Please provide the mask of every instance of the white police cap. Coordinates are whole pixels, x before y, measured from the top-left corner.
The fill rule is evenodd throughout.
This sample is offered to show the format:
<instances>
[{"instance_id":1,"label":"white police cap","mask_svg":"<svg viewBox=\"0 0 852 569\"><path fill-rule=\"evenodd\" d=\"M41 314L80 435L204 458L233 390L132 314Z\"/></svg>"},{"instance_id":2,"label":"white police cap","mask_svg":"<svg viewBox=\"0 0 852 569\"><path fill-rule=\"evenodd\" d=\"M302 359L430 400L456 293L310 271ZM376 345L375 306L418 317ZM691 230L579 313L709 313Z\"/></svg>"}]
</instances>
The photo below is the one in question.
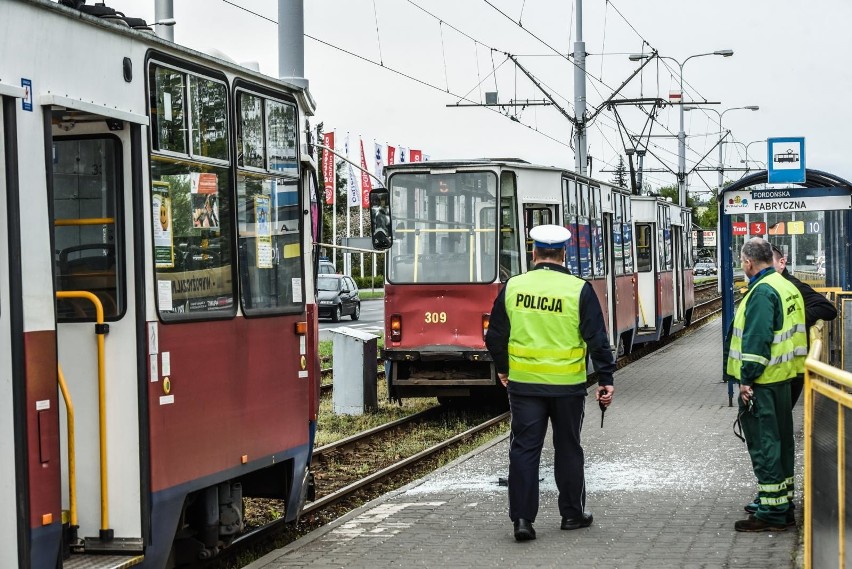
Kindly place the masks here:
<instances>
[{"instance_id":1,"label":"white police cap","mask_svg":"<svg viewBox=\"0 0 852 569\"><path fill-rule=\"evenodd\" d=\"M534 242L534 246L540 248L550 248L554 249L564 247L566 243L571 237L571 232L563 226L549 224L547 225L540 225L535 227L530 230L530 236Z\"/></svg>"}]
</instances>

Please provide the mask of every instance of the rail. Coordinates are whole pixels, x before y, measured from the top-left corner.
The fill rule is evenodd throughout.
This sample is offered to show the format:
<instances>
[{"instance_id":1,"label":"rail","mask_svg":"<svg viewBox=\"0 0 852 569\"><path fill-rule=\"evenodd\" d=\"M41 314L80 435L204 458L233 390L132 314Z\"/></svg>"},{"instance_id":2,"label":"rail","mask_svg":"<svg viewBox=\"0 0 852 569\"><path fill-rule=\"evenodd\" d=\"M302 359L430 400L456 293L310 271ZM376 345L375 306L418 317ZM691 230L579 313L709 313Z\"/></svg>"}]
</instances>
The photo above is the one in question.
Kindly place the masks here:
<instances>
[{"instance_id":1,"label":"rail","mask_svg":"<svg viewBox=\"0 0 852 569\"><path fill-rule=\"evenodd\" d=\"M66 419L68 443L67 444L69 480L69 504L70 524L72 528L78 527L76 480L76 456L75 433L75 417L73 404L62 369L60 364L57 368L59 386L63 397L66 409Z\"/></svg>"},{"instance_id":2,"label":"rail","mask_svg":"<svg viewBox=\"0 0 852 569\"><path fill-rule=\"evenodd\" d=\"M846 441L847 437L846 419L852 415L852 374L830 365L824 361L829 357L828 326L819 320L810 331L810 350L805 362L805 441L804 496L806 507L804 519L804 565L806 569L813 567L848 567L851 553L846 535L848 474ZM813 491L819 478L819 496ZM831 463L835 463L835 473L830 473ZM838 558L831 558L834 550ZM819 437L819 445L814 444Z\"/></svg>"},{"instance_id":3,"label":"rail","mask_svg":"<svg viewBox=\"0 0 852 569\"><path fill-rule=\"evenodd\" d=\"M102 540L107 541L112 539L112 532L109 528L109 506L106 435L105 355L105 335L108 329L104 321L104 312L102 303L95 294L87 291L56 291L56 299L70 299L74 298L89 300L95 306L96 314L95 332L97 339L97 349L99 416L100 479L101 509L101 525L100 532Z\"/></svg>"}]
</instances>

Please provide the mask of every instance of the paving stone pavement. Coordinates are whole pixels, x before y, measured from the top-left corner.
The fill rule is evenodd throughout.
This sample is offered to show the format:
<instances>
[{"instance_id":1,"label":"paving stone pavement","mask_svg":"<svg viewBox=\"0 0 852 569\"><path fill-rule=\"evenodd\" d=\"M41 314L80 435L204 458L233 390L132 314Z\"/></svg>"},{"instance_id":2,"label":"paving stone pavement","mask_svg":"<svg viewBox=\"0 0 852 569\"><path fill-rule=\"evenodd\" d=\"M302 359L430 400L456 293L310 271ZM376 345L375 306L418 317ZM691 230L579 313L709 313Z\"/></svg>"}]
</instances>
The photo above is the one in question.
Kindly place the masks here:
<instances>
[{"instance_id":1,"label":"paving stone pavement","mask_svg":"<svg viewBox=\"0 0 852 569\"><path fill-rule=\"evenodd\" d=\"M757 488L745 446L731 431L737 407L728 407L726 387L721 381L721 319L717 319L672 344L619 371L615 377L616 394L602 430L595 400L587 399L583 440L586 456L587 509L594 513L594 524L588 529L561 532L553 470L552 444L546 443L541 466L541 501L534 542L514 542L505 488L497 483L507 473L508 437L504 435L436 472L372 502L249 565L246 569L278 569L286 567L337 568L425 567L464 568L474 567L703 568L796 568L801 543L798 529L774 533L737 533L733 522L746 516L742 507L753 498ZM801 488L802 438L800 404L795 411L797 439L797 488Z\"/></svg>"}]
</instances>

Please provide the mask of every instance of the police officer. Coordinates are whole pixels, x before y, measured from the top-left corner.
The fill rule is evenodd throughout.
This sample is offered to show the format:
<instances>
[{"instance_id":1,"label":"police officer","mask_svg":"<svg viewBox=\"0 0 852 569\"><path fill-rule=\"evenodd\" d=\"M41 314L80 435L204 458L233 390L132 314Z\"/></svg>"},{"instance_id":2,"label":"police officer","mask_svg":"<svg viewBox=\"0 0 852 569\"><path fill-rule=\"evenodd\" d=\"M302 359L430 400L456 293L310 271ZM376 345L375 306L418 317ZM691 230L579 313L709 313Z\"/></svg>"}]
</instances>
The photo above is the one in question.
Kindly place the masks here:
<instances>
[{"instance_id":1,"label":"police officer","mask_svg":"<svg viewBox=\"0 0 852 569\"><path fill-rule=\"evenodd\" d=\"M748 291L740 303L735 315L727 349L726 372L740 384L739 418L759 488L759 503L754 514L735 523L735 530L745 532L782 531L795 523L792 507L794 475L794 440L790 380L803 371L807 348L804 301L797 288L774 269L772 247L762 238L753 238L745 243L741 251L741 261L744 273L749 279Z\"/></svg>"},{"instance_id":2,"label":"police officer","mask_svg":"<svg viewBox=\"0 0 852 569\"><path fill-rule=\"evenodd\" d=\"M509 515L514 525L514 536L517 541L535 540L534 522L538 512L539 498L539 463L549 418L552 426L555 455L555 479L559 491L558 504L562 518L561 529L570 530L591 526L594 517L585 510L584 455L580 440L586 392L586 360L591 357L601 387L596 392L596 399L606 407L612 402L614 362L599 301L590 284L570 274L565 267L565 245L571 234L566 228L555 225L542 225L531 229L530 236L534 242L532 258L534 266L529 272L510 278L496 299L491 314L486 344L494 360L499 379L507 387L512 414L509 477Z\"/></svg>"}]
</instances>

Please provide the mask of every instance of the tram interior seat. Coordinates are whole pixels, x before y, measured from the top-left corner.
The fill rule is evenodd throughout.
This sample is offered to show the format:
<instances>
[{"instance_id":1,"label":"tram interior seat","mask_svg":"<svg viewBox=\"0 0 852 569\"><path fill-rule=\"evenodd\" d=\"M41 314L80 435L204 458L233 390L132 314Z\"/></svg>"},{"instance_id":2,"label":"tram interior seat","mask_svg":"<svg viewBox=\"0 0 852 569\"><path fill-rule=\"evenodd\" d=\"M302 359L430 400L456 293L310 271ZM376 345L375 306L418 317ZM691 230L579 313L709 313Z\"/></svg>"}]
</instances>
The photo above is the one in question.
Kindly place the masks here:
<instances>
[{"instance_id":1,"label":"tram interior seat","mask_svg":"<svg viewBox=\"0 0 852 569\"><path fill-rule=\"evenodd\" d=\"M71 246L60 250L58 258L58 270L59 284L58 291L85 291L93 293L101 301L105 317L113 316L118 314L115 246L113 244L96 243ZM96 309L88 299L74 299L64 299L58 302L59 317L81 319L90 319L96 317Z\"/></svg>"}]
</instances>

